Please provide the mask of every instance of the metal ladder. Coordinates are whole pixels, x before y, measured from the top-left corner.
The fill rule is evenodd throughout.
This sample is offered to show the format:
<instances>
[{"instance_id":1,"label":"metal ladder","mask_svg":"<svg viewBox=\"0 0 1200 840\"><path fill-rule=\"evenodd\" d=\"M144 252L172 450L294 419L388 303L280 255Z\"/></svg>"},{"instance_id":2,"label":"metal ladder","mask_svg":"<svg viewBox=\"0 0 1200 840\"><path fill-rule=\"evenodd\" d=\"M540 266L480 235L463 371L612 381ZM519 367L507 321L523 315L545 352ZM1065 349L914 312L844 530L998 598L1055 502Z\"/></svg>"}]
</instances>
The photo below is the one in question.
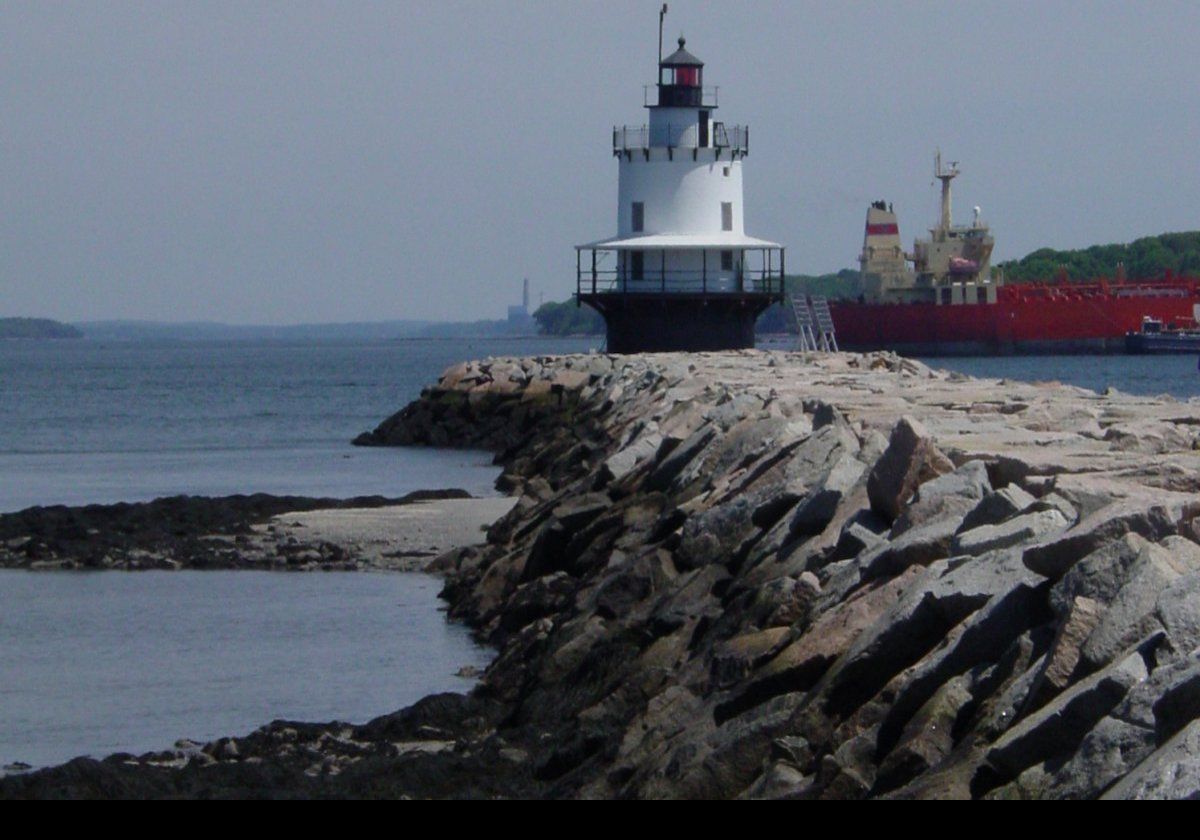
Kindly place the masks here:
<instances>
[{"instance_id":1,"label":"metal ladder","mask_svg":"<svg viewBox=\"0 0 1200 840\"><path fill-rule=\"evenodd\" d=\"M805 351L818 349L815 333L812 314L805 295L791 295L790 300L797 327L797 350Z\"/></svg>"},{"instance_id":2,"label":"metal ladder","mask_svg":"<svg viewBox=\"0 0 1200 840\"><path fill-rule=\"evenodd\" d=\"M835 334L835 328L827 299L823 297L812 297L811 305L820 340L826 352L839 352Z\"/></svg>"},{"instance_id":3,"label":"metal ladder","mask_svg":"<svg viewBox=\"0 0 1200 840\"><path fill-rule=\"evenodd\" d=\"M792 309L796 320L798 337L797 350L804 351L838 352L835 330L827 299L823 297L810 297L803 295L792 295L791 299Z\"/></svg>"}]
</instances>

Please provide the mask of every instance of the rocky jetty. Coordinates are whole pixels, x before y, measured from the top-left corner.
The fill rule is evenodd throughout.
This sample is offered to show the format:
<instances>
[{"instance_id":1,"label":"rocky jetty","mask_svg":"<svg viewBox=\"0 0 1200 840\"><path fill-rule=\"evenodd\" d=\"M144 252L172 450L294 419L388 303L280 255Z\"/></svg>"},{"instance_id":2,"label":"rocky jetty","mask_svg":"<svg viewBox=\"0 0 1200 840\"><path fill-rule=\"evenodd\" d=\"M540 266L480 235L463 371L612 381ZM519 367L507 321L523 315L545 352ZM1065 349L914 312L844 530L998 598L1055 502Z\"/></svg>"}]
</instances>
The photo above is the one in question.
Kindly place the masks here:
<instances>
[{"instance_id":1,"label":"rocky jetty","mask_svg":"<svg viewBox=\"0 0 1200 840\"><path fill-rule=\"evenodd\" d=\"M1021 798L1188 797L1200 793L1200 405L1044 384L975 380L888 355L746 353L491 360L455 366L413 403L358 443L492 446L505 469L501 482L519 501L481 543L437 558L452 616L468 621L499 653L471 697L440 696L363 726L273 724L246 738L138 758L123 755L0 780L0 795L228 795L846 798Z\"/></svg>"}]
</instances>

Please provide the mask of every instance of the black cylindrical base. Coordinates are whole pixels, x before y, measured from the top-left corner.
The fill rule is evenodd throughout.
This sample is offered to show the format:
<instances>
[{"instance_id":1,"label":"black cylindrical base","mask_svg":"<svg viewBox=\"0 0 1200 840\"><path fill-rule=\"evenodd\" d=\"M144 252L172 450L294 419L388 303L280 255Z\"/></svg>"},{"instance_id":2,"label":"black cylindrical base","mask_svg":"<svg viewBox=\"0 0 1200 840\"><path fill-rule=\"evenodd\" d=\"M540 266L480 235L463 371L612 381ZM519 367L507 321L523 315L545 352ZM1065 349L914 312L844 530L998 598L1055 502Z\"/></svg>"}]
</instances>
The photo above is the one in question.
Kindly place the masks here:
<instances>
[{"instance_id":1,"label":"black cylindrical base","mask_svg":"<svg viewBox=\"0 0 1200 840\"><path fill-rule=\"evenodd\" d=\"M607 330L607 352L625 354L644 352L715 351L753 348L755 341L755 323L758 316L774 299L769 295L753 294L694 296L675 298L668 296L637 297L612 294L581 296L581 300L599 310L605 319Z\"/></svg>"}]
</instances>

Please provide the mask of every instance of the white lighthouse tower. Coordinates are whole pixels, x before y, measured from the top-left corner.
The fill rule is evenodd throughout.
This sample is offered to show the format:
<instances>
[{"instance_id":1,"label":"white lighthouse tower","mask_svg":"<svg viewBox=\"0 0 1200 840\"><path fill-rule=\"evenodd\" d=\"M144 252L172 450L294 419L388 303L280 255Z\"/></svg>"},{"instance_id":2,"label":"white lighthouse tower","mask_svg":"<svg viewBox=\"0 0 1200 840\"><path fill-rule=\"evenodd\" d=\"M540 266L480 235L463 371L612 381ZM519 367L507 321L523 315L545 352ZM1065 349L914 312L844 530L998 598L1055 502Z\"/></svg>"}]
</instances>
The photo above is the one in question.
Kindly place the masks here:
<instances>
[{"instance_id":1,"label":"white lighthouse tower","mask_svg":"<svg viewBox=\"0 0 1200 840\"><path fill-rule=\"evenodd\" d=\"M717 89L703 87L704 63L689 52L682 36L674 53L660 60L657 84L647 88L644 100L649 113L649 125L613 129L613 154L619 161L617 236L577 247L577 301L595 308L606 318L609 352L736 349L754 346L754 320L783 293L784 249L778 244L745 235L742 168L748 149L749 127L728 125L716 119Z\"/></svg>"}]
</instances>

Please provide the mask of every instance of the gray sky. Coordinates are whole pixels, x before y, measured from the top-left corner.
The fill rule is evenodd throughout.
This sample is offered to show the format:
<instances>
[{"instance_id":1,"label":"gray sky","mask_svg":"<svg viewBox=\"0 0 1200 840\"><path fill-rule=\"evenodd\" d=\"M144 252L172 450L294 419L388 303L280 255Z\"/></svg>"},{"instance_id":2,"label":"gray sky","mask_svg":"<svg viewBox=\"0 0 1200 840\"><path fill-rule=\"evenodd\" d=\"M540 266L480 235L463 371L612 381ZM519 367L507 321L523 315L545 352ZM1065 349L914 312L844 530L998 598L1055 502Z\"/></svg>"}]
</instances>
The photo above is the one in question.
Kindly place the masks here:
<instances>
[{"instance_id":1,"label":"gray sky","mask_svg":"<svg viewBox=\"0 0 1200 840\"><path fill-rule=\"evenodd\" d=\"M574 245L615 233L616 164L610 154L612 125L643 123L642 86L654 80L657 2L206 3L4 3L0 11L0 315L281 323L402 318L465 319L502 316L526 275L546 299L564 299L574 288ZM706 61L706 83L721 86L719 119L753 127L745 173L747 232L786 244L789 270L814 273L854 266L867 202L880 197L895 202L906 242L934 220L937 202L930 178L935 145L964 169L956 184L956 217L965 222L976 203L993 226L1000 260L1044 246L1067 248L1200 227L1199 133L1200 3L961 2L670 4L665 40L685 32L690 50Z\"/></svg>"}]
</instances>

